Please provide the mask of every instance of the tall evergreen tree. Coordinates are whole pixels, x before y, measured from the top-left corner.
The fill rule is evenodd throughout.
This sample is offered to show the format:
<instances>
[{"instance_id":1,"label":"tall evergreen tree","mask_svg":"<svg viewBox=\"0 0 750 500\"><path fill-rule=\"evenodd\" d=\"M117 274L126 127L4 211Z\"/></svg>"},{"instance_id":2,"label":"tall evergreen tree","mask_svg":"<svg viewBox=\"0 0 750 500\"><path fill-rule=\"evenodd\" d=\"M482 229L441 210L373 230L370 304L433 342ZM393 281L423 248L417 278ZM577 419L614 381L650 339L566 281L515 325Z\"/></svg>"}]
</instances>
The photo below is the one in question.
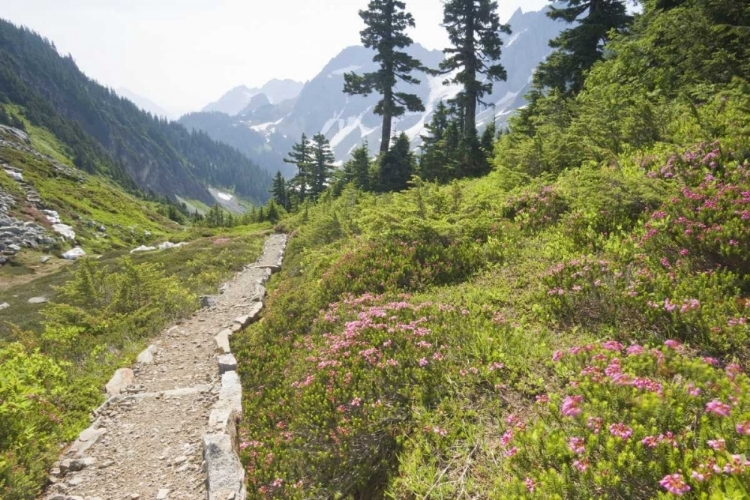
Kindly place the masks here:
<instances>
[{"instance_id":1,"label":"tall evergreen tree","mask_svg":"<svg viewBox=\"0 0 750 500\"><path fill-rule=\"evenodd\" d=\"M394 138L392 147L386 154L379 156L379 168L378 175L377 190L383 192L401 191L408 188L408 183L415 170L415 158L410 146L410 141L407 135L402 132L398 137Z\"/></svg>"},{"instance_id":2,"label":"tall evergreen tree","mask_svg":"<svg viewBox=\"0 0 750 500\"><path fill-rule=\"evenodd\" d=\"M538 68L533 80L537 87L555 89L567 94L577 94L583 87L586 73L603 54L603 47L611 30L623 30L632 19L627 13L624 0L561 0L566 7L551 6L547 15L556 21L561 19L568 23L576 23L575 27L564 30L559 36L549 42L550 47L557 49Z\"/></svg>"},{"instance_id":3,"label":"tall evergreen tree","mask_svg":"<svg viewBox=\"0 0 750 500\"><path fill-rule=\"evenodd\" d=\"M278 170L273 180L271 192L274 201L281 206L287 210L289 210L287 186L285 180Z\"/></svg>"},{"instance_id":4,"label":"tall evergreen tree","mask_svg":"<svg viewBox=\"0 0 750 500\"><path fill-rule=\"evenodd\" d=\"M371 165L369 149L366 141L353 151L350 159L344 165L342 172L342 180L344 184L352 182L358 188L366 191L370 189L370 171Z\"/></svg>"},{"instance_id":5,"label":"tall evergreen tree","mask_svg":"<svg viewBox=\"0 0 750 500\"><path fill-rule=\"evenodd\" d=\"M352 72L344 75L345 79L344 92L351 95L368 95L375 92L383 96L373 111L383 117L382 135L380 151L384 153L388 151L391 138L392 118L403 115L406 110L413 112L424 111L424 105L418 96L403 92L397 92L395 88L399 80L409 84L418 84L419 80L411 76L412 71L422 68L421 63L403 51L399 50L412 45L413 41L405 32L408 27L415 27L413 16L405 10L405 3L397 0L370 0L367 10L358 12L367 27L361 32L361 39L364 46L375 50L376 54L372 60L380 65L379 71L358 75Z\"/></svg>"},{"instance_id":6,"label":"tall evergreen tree","mask_svg":"<svg viewBox=\"0 0 750 500\"><path fill-rule=\"evenodd\" d=\"M303 132L300 142L293 145L292 150L284 160L285 163L297 165L298 171L294 178L289 182L292 189L296 194L300 201L306 198L308 189L312 183L310 173L312 161L312 157L311 148L307 136Z\"/></svg>"},{"instance_id":7,"label":"tall evergreen tree","mask_svg":"<svg viewBox=\"0 0 750 500\"><path fill-rule=\"evenodd\" d=\"M450 166L449 155L449 151L447 151L445 138L447 130L451 122L449 109L442 100L436 107L430 124L424 125L429 135L421 135L423 142L420 147L422 151L419 161L418 175L425 180L442 182L446 180L449 175Z\"/></svg>"},{"instance_id":8,"label":"tall evergreen tree","mask_svg":"<svg viewBox=\"0 0 750 500\"><path fill-rule=\"evenodd\" d=\"M333 172L335 169L334 163L335 157L331 149L329 140L323 135L319 133L312 138L311 151L310 178L310 196L315 200L322 194L331 180Z\"/></svg>"},{"instance_id":9,"label":"tall evergreen tree","mask_svg":"<svg viewBox=\"0 0 750 500\"><path fill-rule=\"evenodd\" d=\"M446 80L446 84L457 83L463 85L463 90L454 98L463 111L463 135L468 138L476 135L476 116L477 104L484 104L481 100L484 95L492 91L493 82L506 80L507 76L505 68L498 62L501 56L502 41L499 33L511 34L510 26L500 23L497 11L497 2L493 0L446 0L444 4L444 26L447 30L452 46L443 50L447 57L440 65L440 74L447 74L457 70L456 76Z\"/></svg>"}]
</instances>

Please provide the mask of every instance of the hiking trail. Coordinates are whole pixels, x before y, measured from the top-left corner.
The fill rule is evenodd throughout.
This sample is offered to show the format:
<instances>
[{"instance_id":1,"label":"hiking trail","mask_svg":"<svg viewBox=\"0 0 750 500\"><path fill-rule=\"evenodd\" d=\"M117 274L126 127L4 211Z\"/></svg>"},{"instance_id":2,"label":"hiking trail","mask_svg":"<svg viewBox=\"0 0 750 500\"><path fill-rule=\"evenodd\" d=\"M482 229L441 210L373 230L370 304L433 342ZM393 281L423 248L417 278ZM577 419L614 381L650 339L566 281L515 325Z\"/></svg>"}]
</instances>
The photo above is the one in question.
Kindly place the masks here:
<instances>
[{"instance_id":1,"label":"hiking trail","mask_svg":"<svg viewBox=\"0 0 750 500\"><path fill-rule=\"evenodd\" d=\"M139 356L135 367L119 369L107 385L108 401L92 413L93 423L76 441L65 449L49 475L51 483L42 498L46 500L245 500L244 471L239 461L236 425L241 415L241 386L236 371L236 361L229 351L229 337L258 319L266 293L264 286L272 272L279 270L287 240L286 235L274 234L266 240L262 255L220 288L221 295L202 298L203 308L190 317L163 330Z\"/></svg>"}]
</instances>

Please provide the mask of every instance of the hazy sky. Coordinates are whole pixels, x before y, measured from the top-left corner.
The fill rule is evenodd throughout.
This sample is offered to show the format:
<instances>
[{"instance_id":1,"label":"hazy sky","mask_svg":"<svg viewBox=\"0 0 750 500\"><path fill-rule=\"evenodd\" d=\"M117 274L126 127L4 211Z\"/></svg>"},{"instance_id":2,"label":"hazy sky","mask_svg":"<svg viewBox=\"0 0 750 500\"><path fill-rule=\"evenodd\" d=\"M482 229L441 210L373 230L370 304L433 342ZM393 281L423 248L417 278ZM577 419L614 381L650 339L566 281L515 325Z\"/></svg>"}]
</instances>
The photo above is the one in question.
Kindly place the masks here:
<instances>
[{"instance_id":1,"label":"hazy sky","mask_svg":"<svg viewBox=\"0 0 750 500\"><path fill-rule=\"evenodd\" d=\"M152 100L172 113L198 110L237 85L259 86L273 78L290 78L301 81L311 80L342 48L359 43L359 32L363 26L357 12L368 4L366 0L0 0L0 17L27 26L53 41L62 54L70 53L84 72L101 83L114 88L125 87ZM445 48L446 36L442 26L442 0L406 0L407 8L415 16L417 28L410 33L414 40L429 48L440 49ZM519 6L526 11L537 10L549 2L545 0L499 0L501 18L506 21Z\"/></svg>"}]
</instances>

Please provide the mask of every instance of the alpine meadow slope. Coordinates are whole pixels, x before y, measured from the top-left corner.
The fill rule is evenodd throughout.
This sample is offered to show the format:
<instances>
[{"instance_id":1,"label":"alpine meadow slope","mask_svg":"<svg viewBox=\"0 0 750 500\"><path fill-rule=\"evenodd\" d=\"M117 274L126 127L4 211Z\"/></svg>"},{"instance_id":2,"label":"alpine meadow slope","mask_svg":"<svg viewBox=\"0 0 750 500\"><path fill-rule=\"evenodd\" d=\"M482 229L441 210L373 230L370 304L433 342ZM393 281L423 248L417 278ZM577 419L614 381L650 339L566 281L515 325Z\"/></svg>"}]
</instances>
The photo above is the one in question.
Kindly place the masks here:
<instances>
[{"instance_id":1,"label":"alpine meadow slope","mask_svg":"<svg viewBox=\"0 0 750 500\"><path fill-rule=\"evenodd\" d=\"M478 178L432 183L413 177L410 188L398 193L373 194L349 184L323 194L315 205L305 204L279 224L292 234L282 272L271 283L265 318L233 341L246 394L241 448L247 468L249 498L568 498L693 499L748 498L750 479L750 349L750 271L746 241L750 241L750 31L750 10L744 2L688 0L681 2L644 2L643 11L611 35L579 92L568 93L536 87L528 107L509 121L510 130L495 141L492 174Z\"/></svg>"}]
</instances>

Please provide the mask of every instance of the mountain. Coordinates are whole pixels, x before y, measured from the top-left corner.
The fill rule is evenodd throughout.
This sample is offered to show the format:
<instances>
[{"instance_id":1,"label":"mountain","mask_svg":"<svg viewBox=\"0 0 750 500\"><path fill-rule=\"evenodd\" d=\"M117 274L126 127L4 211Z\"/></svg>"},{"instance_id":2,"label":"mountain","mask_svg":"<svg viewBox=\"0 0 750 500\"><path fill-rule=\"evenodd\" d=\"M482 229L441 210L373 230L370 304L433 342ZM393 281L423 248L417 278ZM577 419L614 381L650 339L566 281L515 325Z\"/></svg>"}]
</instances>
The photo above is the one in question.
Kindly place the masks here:
<instances>
[{"instance_id":1,"label":"mountain","mask_svg":"<svg viewBox=\"0 0 750 500\"><path fill-rule=\"evenodd\" d=\"M189 131L182 125L149 115L130 101L90 79L79 70L71 56L61 57L53 44L27 29L18 27L0 19L0 102L7 102L21 107L26 118L34 125L46 128L68 147L77 167L90 173L102 173L129 188L155 193L176 200L177 196L212 204L214 200L209 191L209 186L231 190L236 194L263 203L268 197L271 177L237 150L213 140L203 132Z\"/></svg>"},{"instance_id":2,"label":"mountain","mask_svg":"<svg viewBox=\"0 0 750 500\"><path fill-rule=\"evenodd\" d=\"M218 111L230 115L237 115L245 109L254 97L262 94L271 103L279 103L283 101L296 98L305 84L288 79L273 79L260 88L249 88L243 85L234 88L225 94L216 101L204 107L201 111L206 112Z\"/></svg>"},{"instance_id":3,"label":"mountain","mask_svg":"<svg viewBox=\"0 0 750 500\"><path fill-rule=\"evenodd\" d=\"M257 142L257 133L263 134L268 148L285 147L276 154L283 158L293 142L298 141L303 132L309 136L322 131L328 138L339 161L345 160L353 149L367 139L371 151L378 151L381 133L381 118L372 112L380 96L349 96L343 93L344 73L354 71L360 73L374 71L377 67L372 60L374 53L361 46L352 46L343 50L326 65L317 76L305 84L295 99L277 102L269 97L270 105L258 97L257 90L244 87L232 90L224 96L224 104L232 103L230 117L222 118L193 115L189 121L190 126L207 132L212 138L233 145L268 169L276 169L278 164L271 163L263 164L249 144ZM495 84L491 95L485 97L485 101L494 105L480 110L477 121L481 128L494 118L499 123L503 123L513 111L525 105L523 97L527 92L535 68L551 51L548 42L559 34L566 24L552 20L546 15L547 9L528 13L518 9L509 20L513 34L504 36L502 63L508 72L508 81ZM426 107L425 112L407 114L393 121L394 134L403 131L409 135L415 148L421 143L420 134L424 133L424 125L430 121L434 109L440 101L452 98L461 88L456 85L444 86L443 82L448 76L430 76L422 74L417 76L421 84L403 88L421 97ZM429 68L436 68L444 58L442 51L429 50L416 43L407 50ZM294 172L287 166L283 166L282 173ZM245 103L243 109L235 112L241 103Z\"/></svg>"},{"instance_id":4,"label":"mountain","mask_svg":"<svg viewBox=\"0 0 750 500\"><path fill-rule=\"evenodd\" d=\"M159 117L165 117L170 119L174 119L177 117L175 113L170 112L166 110L146 97L133 92L126 88L120 88L115 91L120 96L129 100L142 110L152 114L153 115Z\"/></svg>"}]
</instances>

